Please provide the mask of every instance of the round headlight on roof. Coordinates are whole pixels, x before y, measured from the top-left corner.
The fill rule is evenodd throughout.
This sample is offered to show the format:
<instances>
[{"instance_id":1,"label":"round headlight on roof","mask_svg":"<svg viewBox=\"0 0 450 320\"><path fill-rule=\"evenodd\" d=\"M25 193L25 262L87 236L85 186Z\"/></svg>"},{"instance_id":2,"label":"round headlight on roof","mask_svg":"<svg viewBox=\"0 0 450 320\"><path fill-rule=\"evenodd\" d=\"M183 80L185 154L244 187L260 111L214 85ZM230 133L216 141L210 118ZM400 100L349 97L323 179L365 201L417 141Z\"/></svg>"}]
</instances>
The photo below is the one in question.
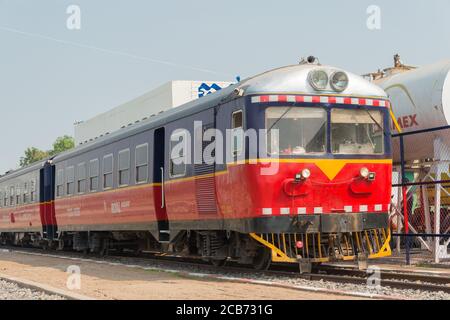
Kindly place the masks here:
<instances>
[{"instance_id":1,"label":"round headlight on roof","mask_svg":"<svg viewBox=\"0 0 450 320\"><path fill-rule=\"evenodd\" d=\"M349 83L349 79L346 73L339 71L334 73L333 74L331 77L330 83L332 87L335 91L341 92L347 89Z\"/></svg>"},{"instance_id":2,"label":"round headlight on roof","mask_svg":"<svg viewBox=\"0 0 450 320\"><path fill-rule=\"evenodd\" d=\"M314 70L309 73L309 74L308 78L311 85L314 89L319 90L324 90L327 88L329 80L328 75L325 71L321 70Z\"/></svg>"}]
</instances>

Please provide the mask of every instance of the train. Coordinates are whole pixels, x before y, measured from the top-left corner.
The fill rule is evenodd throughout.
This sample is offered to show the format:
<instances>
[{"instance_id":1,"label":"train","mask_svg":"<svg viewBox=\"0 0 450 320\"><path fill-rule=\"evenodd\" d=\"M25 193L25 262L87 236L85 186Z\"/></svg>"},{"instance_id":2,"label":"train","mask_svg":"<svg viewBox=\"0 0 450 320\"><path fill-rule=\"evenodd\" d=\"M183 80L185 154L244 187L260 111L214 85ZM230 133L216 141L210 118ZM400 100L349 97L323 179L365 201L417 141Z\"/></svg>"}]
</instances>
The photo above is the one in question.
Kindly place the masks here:
<instances>
[{"instance_id":1,"label":"train","mask_svg":"<svg viewBox=\"0 0 450 320\"><path fill-rule=\"evenodd\" d=\"M357 261L363 264L368 260L389 256L391 235L389 227L392 169L392 151L390 137L390 101L385 92L378 86L353 73L338 68L320 64L316 58L310 57L297 64L274 69L246 79L205 97L151 117L145 121L110 134L66 152L0 177L0 240L2 244L42 247L54 250L73 250L87 253L108 254L114 251L152 252L198 257L220 267L229 261L265 270L273 263L299 264L301 272L309 272L314 265L334 261Z\"/></svg>"}]
</instances>

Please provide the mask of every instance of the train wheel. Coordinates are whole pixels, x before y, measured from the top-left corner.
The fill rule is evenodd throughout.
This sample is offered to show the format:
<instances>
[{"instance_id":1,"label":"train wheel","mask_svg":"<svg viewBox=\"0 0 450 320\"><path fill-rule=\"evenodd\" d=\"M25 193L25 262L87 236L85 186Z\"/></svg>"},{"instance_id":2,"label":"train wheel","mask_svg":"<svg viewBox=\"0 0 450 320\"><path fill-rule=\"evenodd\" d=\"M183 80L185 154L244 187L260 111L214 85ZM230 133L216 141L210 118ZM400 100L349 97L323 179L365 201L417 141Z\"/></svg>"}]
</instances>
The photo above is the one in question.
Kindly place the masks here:
<instances>
[{"instance_id":1,"label":"train wheel","mask_svg":"<svg viewBox=\"0 0 450 320\"><path fill-rule=\"evenodd\" d=\"M222 267L226 264L227 260L228 259L211 259L210 262L211 262L213 266L218 267Z\"/></svg>"},{"instance_id":2,"label":"train wheel","mask_svg":"<svg viewBox=\"0 0 450 320\"><path fill-rule=\"evenodd\" d=\"M268 248L263 247L259 249L257 254L253 261L253 265L254 269L259 270L267 270L270 268L272 260L271 252Z\"/></svg>"}]
</instances>

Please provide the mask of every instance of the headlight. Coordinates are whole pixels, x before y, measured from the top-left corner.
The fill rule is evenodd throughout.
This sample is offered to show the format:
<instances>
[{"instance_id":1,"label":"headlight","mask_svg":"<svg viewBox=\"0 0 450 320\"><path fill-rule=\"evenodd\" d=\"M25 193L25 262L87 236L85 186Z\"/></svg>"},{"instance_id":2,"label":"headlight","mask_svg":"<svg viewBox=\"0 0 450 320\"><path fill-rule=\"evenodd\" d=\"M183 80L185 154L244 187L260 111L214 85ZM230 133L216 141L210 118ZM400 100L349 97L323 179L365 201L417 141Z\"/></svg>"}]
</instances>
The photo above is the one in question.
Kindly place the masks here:
<instances>
[{"instance_id":1,"label":"headlight","mask_svg":"<svg viewBox=\"0 0 450 320\"><path fill-rule=\"evenodd\" d=\"M337 72L335 72L331 77L331 81L330 81L332 88L336 91L341 92L345 90L348 87L349 81L347 74L343 72L339 71Z\"/></svg>"},{"instance_id":2,"label":"headlight","mask_svg":"<svg viewBox=\"0 0 450 320\"><path fill-rule=\"evenodd\" d=\"M369 177L370 173L369 169L365 167L360 170L360 174L362 178L367 179Z\"/></svg>"},{"instance_id":3,"label":"headlight","mask_svg":"<svg viewBox=\"0 0 450 320\"><path fill-rule=\"evenodd\" d=\"M308 179L311 175L311 173L309 169L304 169L302 172L302 178L304 179Z\"/></svg>"},{"instance_id":4,"label":"headlight","mask_svg":"<svg viewBox=\"0 0 450 320\"><path fill-rule=\"evenodd\" d=\"M324 90L327 88L329 80L326 72L322 70L314 70L309 73L309 81L312 87L317 90Z\"/></svg>"}]
</instances>

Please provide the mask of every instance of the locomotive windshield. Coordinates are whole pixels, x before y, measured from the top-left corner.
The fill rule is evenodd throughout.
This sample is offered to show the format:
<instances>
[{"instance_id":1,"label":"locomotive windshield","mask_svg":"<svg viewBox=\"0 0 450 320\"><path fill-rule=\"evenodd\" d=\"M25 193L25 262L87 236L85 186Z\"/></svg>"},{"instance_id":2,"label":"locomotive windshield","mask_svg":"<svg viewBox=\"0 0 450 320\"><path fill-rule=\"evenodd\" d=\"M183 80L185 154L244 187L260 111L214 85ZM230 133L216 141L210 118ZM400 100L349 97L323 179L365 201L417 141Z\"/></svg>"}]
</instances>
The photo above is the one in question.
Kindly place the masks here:
<instances>
[{"instance_id":1,"label":"locomotive windshield","mask_svg":"<svg viewBox=\"0 0 450 320\"><path fill-rule=\"evenodd\" d=\"M330 132L331 152L337 155L380 155L385 153L383 112L378 110L347 109L341 108L334 108L329 111L319 107L312 108L308 107L268 107L266 111L267 142L268 142L267 150L270 155L292 156L299 155L321 155L327 153L328 113L331 114Z\"/></svg>"},{"instance_id":2,"label":"locomotive windshield","mask_svg":"<svg viewBox=\"0 0 450 320\"><path fill-rule=\"evenodd\" d=\"M324 154L326 150L327 112L321 108L302 108L275 107L266 109L266 128L270 129L268 133L268 153L274 155L283 155Z\"/></svg>"},{"instance_id":3,"label":"locomotive windshield","mask_svg":"<svg viewBox=\"0 0 450 320\"><path fill-rule=\"evenodd\" d=\"M331 112L331 134L332 152L335 154L363 154L367 155L384 153L383 116L382 111L343 109L333 109Z\"/></svg>"}]
</instances>

